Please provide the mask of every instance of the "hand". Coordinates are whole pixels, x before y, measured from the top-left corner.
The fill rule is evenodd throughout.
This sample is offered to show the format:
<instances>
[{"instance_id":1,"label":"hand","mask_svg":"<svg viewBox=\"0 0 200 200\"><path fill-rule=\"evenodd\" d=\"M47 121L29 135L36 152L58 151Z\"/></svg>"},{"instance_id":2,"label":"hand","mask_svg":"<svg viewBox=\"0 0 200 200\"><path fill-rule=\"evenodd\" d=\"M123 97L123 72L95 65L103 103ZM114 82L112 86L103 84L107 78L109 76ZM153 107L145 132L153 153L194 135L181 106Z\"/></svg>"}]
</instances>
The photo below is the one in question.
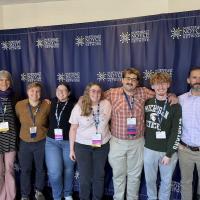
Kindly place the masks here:
<instances>
[{"instance_id":1,"label":"hand","mask_svg":"<svg viewBox=\"0 0 200 200\"><path fill-rule=\"evenodd\" d=\"M169 95L168 93L168 98L170 105L173 105L178 103L178 101L179 103L178 98L175 94L171 93Z\"/></svg>"},{"instance_id":2,"label":"hand","mask_svg":"<svg viewBox=\"0 0 200 200\"><path fill-rule=\"evenodd\" d=\"M76 159L75 152L72 150L70 150L70 152L69 156L72 161L75 161Z\"/></svg>"},{"instance_id":3,"label":"hand","mask_svg":"<svg viewBox=\"0 0 200 200\"><path fill-rule=\"evenodd\" d=\"M166 165L168 165L170 162L171 160L172 159L166 156L164 156L161 161L161 164Z\"/></svg>"}]
</instances>

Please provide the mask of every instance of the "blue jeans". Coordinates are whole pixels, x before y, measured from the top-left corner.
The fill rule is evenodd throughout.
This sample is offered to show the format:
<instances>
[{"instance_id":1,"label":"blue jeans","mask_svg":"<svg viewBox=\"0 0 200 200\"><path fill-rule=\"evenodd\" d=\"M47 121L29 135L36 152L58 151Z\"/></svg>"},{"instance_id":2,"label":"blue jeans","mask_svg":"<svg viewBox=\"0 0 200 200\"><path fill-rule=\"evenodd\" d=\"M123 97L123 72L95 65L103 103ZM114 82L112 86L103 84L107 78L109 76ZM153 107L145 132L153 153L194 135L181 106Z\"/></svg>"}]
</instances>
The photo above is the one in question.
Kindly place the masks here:
<instances>
[{"instance_id":1,"label":"blue jeans","mask_svg":"<svg viewBox=\"0 0 200 200\"><path fill-rule=\"evenodd\" d=\"M164 200L168 200L170 199L171 187L172 177L177 161L177 152L172 155L170 163L168 165L164 165L160 162L163 157L164 157L166 153L164 152L160 152L156 151L146 148L144 148L144 167L146 183L148 199L151 200L158 200L156 199ZM161 179L159 193L158 198L157 195L157 188L156 181L157 181L158 167L160 171L160 177Z\"/></svg>"},{"instance_id":2,"label":"blue jeans","mask_svg":"<svg viewBox=\"0 0 200 200\"><path fill-rule=\"evenodd\" d=\"M61 200L63 196L65 197L72 196L73 185L74 169L74 162L70 160L69 155L69 141L64 140L60 141L47 137L46 139L45 152L46 163L48 171L48 175L52 189L53 196L54 200Z\"/></svg>"}]
</instances>

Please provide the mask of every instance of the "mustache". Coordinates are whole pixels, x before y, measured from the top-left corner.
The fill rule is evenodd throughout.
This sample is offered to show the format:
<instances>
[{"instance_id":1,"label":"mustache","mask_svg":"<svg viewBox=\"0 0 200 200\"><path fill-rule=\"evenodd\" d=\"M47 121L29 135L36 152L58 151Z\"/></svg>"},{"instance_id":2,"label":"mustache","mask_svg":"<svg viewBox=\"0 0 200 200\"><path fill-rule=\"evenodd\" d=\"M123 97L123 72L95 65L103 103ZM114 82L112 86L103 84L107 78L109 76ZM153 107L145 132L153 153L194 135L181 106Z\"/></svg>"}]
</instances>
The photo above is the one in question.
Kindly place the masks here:
<instances>
[{"instance_id":1,"label":"mustache","mask_svg":"<svg viewBox=\"0 0 200 200\"><path fill-rule=\"evenodd\" d=\"M200 86L200 83L195 83L191 85L193 86L192 87L196 86L196 85Z\"/></svg>"},{"instance_id":2,"label":"mustache","mask_svg":"<svg viewBox=\"0 0 200 200\"><path fill-rule=\"evenodd\" d=\"M126 85L132 86L134 85L130 83L126 83Z\"/></svg>"}]
</instances>

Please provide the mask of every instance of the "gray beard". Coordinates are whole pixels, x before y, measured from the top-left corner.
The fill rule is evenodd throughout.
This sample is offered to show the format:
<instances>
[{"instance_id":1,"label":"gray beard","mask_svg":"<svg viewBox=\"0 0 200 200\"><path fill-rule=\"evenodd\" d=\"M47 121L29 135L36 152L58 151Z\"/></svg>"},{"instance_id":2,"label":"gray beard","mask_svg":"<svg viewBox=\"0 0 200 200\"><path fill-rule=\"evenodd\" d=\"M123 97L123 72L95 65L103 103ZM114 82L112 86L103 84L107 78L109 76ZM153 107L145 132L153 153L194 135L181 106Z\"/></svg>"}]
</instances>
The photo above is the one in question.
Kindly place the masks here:
<instances>
[{"instance_id":1,"label":"gray beard","mask_svg":"<svg viewBox=\"0 0 200 200\"><path fill-rule=\"evenodd\" d=\"M192 88L191 87L192 91L196 92L200 92L200 87L196 87L198 88Z\"/></svg>"}]
</instances>

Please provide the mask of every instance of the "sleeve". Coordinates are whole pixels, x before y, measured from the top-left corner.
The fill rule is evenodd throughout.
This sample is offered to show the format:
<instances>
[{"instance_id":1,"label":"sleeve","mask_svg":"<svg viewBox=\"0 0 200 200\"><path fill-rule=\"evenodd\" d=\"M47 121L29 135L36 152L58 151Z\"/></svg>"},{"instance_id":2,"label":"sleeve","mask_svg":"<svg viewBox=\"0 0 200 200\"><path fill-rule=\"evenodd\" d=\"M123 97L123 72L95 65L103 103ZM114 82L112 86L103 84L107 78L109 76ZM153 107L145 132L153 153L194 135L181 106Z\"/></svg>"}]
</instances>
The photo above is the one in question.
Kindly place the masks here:
<instances>
[{"instance_id":1,"label":"sleeve","mask_svg":"<svg viewBox=\"0 0 200 200\"><path fill-rule=\"evenodd\" d=\"M15 112L17 117L19 117L19 107L18 109L19 105L19 102L17 102L15 106Z\"/></svg>"},{"instance_id":2,"label":"sleeve","mask_svg":"<svg viewBox=\"0 0 200 200\"><path fill-rule=\"evenodd\" d=\"M172 119L172 124L170 138L169 136L167 150L166 155L167 157L171 157L173 153L177 151L179 144L182 131L182 115L181 106L178 104L176 104L172 107L174 107L173 115L171 121Z\"/></svg>"},{"instance_id":3,"label":"sleeve","mask_svg":"<svg viewBox=\"0 0 200 200\"><path fill-rule=\"evenodd\" d=\"M79 124L79 122L78 117L79 117L81 113L80 114L81 110L80 107L77 103L72 110L69 120L69 123L72 124Z\"/></svg>"},{"instance_id":4,"label":"sleeve","mask_svg":"<svg viewBox=\"0 0 200 200\"><path fill-rule=\"evenodd\" d=\"M112 110L110 102L106 99L105 101L104 99L104 107L103 112L103 116L106 122L109 122L111 115L111 108Z\"/></svg>"},{"instance_id":5,"label":"sleeve","mask_svg":"<svg viewBox=\"0 0 200 200\"><path fill-rule=\"evenodd\" d=\"M143 87L145 94L145 100L147 100L151 98L155 97L155 92L152 90L145 87Z\"/></svg>"},{"instance_id":6,"label":"sleeve","mask_svg":"<svg viewBox=\"0 0 200 200\"><path fill-rule=\"evenodd\" d=\"M111 101L111 94L112 88L104 92L104 96L110 103Z\"/></svg>"}]
</instances>

